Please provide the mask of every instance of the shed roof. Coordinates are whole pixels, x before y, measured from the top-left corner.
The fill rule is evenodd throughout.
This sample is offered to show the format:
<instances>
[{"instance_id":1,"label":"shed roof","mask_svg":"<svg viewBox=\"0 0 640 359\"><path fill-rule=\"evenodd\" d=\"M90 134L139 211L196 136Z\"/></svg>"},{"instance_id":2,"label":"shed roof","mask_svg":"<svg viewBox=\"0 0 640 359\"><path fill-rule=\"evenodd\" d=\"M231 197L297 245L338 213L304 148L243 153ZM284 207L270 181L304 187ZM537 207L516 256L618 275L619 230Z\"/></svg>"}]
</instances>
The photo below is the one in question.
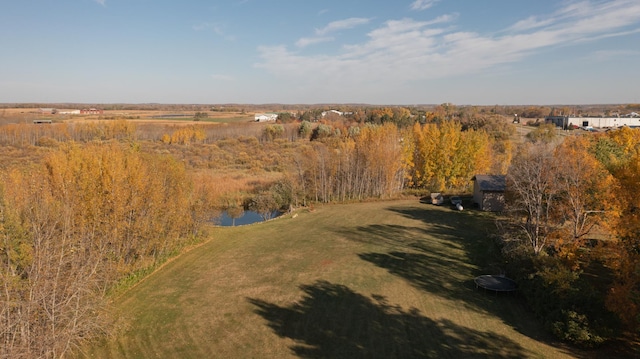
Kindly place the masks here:
<instances>
[{"instance_id":1,"label":"shed roof","mask_svg":"<svg viewBox=\"0 0 640 359\"><path fill-rule=\"evenodd\" d=\"M500 192L504 192L506 188L506 179L504 175L477 175L472 178L478 184L480 191Z\"/></svg>"}]
</instances>

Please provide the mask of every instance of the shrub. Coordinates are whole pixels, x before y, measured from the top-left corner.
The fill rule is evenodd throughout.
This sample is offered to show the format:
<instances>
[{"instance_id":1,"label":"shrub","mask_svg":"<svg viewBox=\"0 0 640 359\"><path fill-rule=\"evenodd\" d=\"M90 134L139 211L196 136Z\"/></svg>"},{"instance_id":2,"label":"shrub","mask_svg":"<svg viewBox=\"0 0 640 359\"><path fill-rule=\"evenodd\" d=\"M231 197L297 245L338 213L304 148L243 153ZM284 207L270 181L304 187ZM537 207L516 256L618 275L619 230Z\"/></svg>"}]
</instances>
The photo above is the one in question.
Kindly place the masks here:
<instances>
[{"instance_id":1,"label":"shrub","mask_svg":"<svg viewBox=\"0 0 640 359\"><path fill-rule=\"evenodd\" d=\"M300 136L308 139L310 136L312 132L312 126L311 122L307 121L302 121L299 127L299 128L298 132Z\"/></svg>"},{"instance_id":2,"label":"shrub","mask_svg":"<svg viewBox=\"0 0 640 359\"><path fill-rule=\"evenodd\" d=\"M619 325L614 315L605 309L604 302L605 293L600 292L590 284L583 274L566 268L555 258L543 255L533 261L519 260L512 261L521 269L514 272L514 278L518 281L520 289L526 299L528 305L542 321L550 332L558 338L582 347L592 348L602 344L614 336Z\"/></svg>"},{"instance_id":3,"label":"shrub","mask_svg":"<svg viewBox=\"0 0 640 359\"><path fill-rule=\"evenodd\" d=\"M331 137L334 132L332 126L323 124L320 124L312 131L311 140L319 140Z\"/></svg>"},{"instance_id":4,"label":"shrub","mask_svg":"<svg viewBox=\"0 0 640 359\"><path fill-rule=\"evenodd\" d=\"M549 314L549 325L552 333L560 339L566 341L585 347L593 347L601 344L605 342L607 338L599 334L597 330L602 328L595 328L590 323L586 315L578 313L572 310L557 310Z\"/></svg>"},{"instance_id":5,"label":"shrub","mask_svg":"<svg viewBox=\"0 0 640 359\"><path fill-rule=\"evenodd\" d=\"M278 138L282 137L285 131L283 126L278 124L273 124L275 125L266 125L263 131L263 137L268 141L272 141Z\"/></svg>"},{"instance_id":6,"label":"shrub","mask_svg":"<svg viewBox=\"0 0 640 359\"><path fill-rule=\"evenodd\" d=\"M581 347L590 348L596 347L615 337L621 326L617 317L605 308L606 291L597 287L602 283L594 283L590 277L581 270L575 270L568 267L561 259L544 252L537 256L532 256L523 244L516 246L503 240L498 243L501 247L507 271L518 283L519 289L525 299L528 306L541 321L549 332L558 338Z\"/></svg>"},{"instance_id":7,"label":"shrub","mask_svg":"<svg viewBox=\"0 0 640 359\"><path fill-rule=\"evenodd\" d=\"M59 146L59 142L56 140L52 138L45 136L43 136L38 139L36 143L36 146L45 147L55 148Z\"/></svg>"},{"instance_id":8,"label":"shrub","mask_svg":"<svg viewBox=\"0 0 640 359\"><path fill-rule=\"evenodd\" d=\"M270 192L262 192L249 199L245 201L244 207L248 209L257 213L265 220L271 219L272 213L278 209L278 204Z\"/></svg>"}]
</instances>

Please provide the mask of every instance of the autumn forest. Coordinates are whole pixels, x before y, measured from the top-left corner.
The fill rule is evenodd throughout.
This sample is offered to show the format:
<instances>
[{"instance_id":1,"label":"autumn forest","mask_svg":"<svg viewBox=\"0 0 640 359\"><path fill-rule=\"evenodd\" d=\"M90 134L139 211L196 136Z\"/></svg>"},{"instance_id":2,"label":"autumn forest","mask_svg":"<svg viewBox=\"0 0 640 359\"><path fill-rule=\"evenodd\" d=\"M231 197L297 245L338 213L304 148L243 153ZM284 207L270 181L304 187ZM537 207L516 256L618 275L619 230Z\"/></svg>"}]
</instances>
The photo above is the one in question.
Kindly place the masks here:
<instances>
[{"instance_id":1,"label":"autumn forest","mask_svg":"<svg viewBox=\"0 0 640 359\"><path fill-rule=\"evenodd\" d=\"M322 204L424 197L434 192L465 196L471 193L471 178L476 174L504 174L507 180L506 209L495 216L494 241L499 250L501 268L517 281L528 306L555 337L581 348L597 347L638 332L640 321L640 199L635 194L640 188L640 129L623 128L597 132L557 130L542 119L553 109L535 107L518 109L530 120L514 125L512 110L481 109L444 104L433 108L373 107L354 108L346 116L320 116L320 109L280 109L278 122L209 122L216 108L198 108L199 118L167 123L116 116L38 124L3 119L0 132L0 358L61 357L76 350L82 343L110 334L114 321L108 301L175 255L204 240L208 228L222 211L237 217L249 209L267 216L275 210L292 211Z\"/></svg>"}]
</instances>

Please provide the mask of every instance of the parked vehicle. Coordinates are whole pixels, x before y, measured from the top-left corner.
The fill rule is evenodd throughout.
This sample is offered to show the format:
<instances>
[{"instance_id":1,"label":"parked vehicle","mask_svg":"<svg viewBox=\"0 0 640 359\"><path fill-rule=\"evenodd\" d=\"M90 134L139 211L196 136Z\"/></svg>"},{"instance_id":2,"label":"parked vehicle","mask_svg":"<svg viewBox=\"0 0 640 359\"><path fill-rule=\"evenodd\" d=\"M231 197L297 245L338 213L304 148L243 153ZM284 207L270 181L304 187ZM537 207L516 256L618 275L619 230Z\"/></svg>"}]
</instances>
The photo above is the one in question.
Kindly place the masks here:
<instances>
[{"instance_id":1,"label":"parked vehicle","mask_svg":"<svg viewBox=\"0 0 640 359\"><path fill-rule=\"evenodd\" d=\"M462 199L458 196L452 196L450 199L451 203L457 210L462 211L463 209L462 203Z\"/></svg>"},{"instance_id":2,"label":"parked vehicle","mask_svg":"<svg viewBox=\"0 0 640 359\"><path fill-rule=\"evenodd\" d=\"M435 205L440 205L444 203L444 198L441 193L431 193L431 203Z\"/></svg>"}]
</instances>

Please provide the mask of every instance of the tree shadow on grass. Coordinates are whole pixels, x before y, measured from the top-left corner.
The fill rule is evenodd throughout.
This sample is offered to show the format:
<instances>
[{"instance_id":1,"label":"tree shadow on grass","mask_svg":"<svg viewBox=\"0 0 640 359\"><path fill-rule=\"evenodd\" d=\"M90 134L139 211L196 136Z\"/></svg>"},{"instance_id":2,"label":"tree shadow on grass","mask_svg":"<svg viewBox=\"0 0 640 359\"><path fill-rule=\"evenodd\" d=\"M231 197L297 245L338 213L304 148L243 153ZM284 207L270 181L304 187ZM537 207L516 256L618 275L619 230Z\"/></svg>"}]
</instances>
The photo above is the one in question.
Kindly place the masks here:
<instances>
[{"instance_id":1,"label":"tree shadow on grass","mask_svg":"<svg viewBox=\"0 0 640 359\"><path fill-rule=\"evenodd\" d=\"M489 237L493 224L492 218L478 211L455 211L444 208L428 206L392 207L387 209L415 221L401 224L378 224L362 226L355 228L339 228L335 230L350 240L364 243L373 250L357 254L359 258L406 280L413 286L422 291L455 301L457 305L472 311L489 314L499 318L510 327L528 337L546 342L553 345L557 344L526 309L520 297L516 294L486 292L475 287L474 278L482 274L500 274L501 266L498 250L493 240Z\"/></svg>"},{"instance_id":2,"label":"tree shadow on grass","mask_svg":"<svg viewBox=\"0 0 640 359\"><path fill-rule=\"evenodd\" d=\"M248 301L256 307L255 312L267 320L269 327L280 337L293 339L296 344L291 347L293 353L302 358L477 358L481 357L504 358L520 358L532 355L518 344L503 336L492 332L483 332L461 326L448 320L434 320L421 315L417 309L405 310L401 307L390 304L381 296L366 297L353 291L348 287L324 281L319 281L311 285L304 285L299 288L305 293L301 300L288 306L283 307L257 299L249 298Z\"/></svg>"},{"instance_id":3,"label":"tree shadow on grass","mask_svg":"<svg viewBox=\"0 0 640 359\"><path fill-rule=\"evenodd\" d=\"M338 228L335 230L349 239L361 242L375 244L395 250L402 250L435 253L439 255L452 256L455 261L464 260L466 264L478 267L479 273L498 272L502 269L502 263L498 255L499 251L491 237L495 230L494 218L486 213L475 210L455 211L447 208L428 205L417 205L415 206L389 207L387 210L411 220L416 224L378 224L355 227ZM459 257L461 253L465 258Z\"/></svg>"},{"instance_id":4,"label":"tree shadow on grass","mask_svg":"<svg viewBox=\"0 0 640 359\"><path fill-rule=\"evenodd\" d=\"M362 253L357 255L362 259L386 270L393 275L399 276L407 280L416 288L428 291L428 292L453 299L461 299L467 291L467 289L471 289L472 280L464 275L469 269L465 268L463 264L452 259L445 255L439 255L436 253L429 254L401 251L392 251L387 253Z\"/></svg>"},{"instance_id":5,"label":"tree shadow on grass","mask_svg":"<svg viewBox=\"0 0 640 359\"><path fill-rule=\"evenodd\" d=\"M338 228L334 230L347 239L366 244L372 251L357 254L360 258L386 270L390 273L406 279L416 288L445 297L470 302L469 291L475 289L474 278L482 274L499 274L501 265L496 247L489 235L493 223L489 217L464 212L452 211L437 207L390 207L388 210L414 220L415 225L407 224L377 224L355 227Z\"/></svg>"},{"instance_id":6,"label":"tree shadow on grass","mask_svg":"<svg viewBox=\"0 0 640 359\"><path fill-rule=\"evenodd\" d=\"M469 263L477 267L483 272L490 271L490 272L502 270L497 247L491 237L496 231L494 217L485 212L474 210L457 211L427 206L413 206L411 207L391 207L387 209L406 218L421 222L425 224L424 230L429 236L437 238L451 247L462 249ZM433 247L423 241L418 249L429 250Z\"/></svg>"}]
</instances>

